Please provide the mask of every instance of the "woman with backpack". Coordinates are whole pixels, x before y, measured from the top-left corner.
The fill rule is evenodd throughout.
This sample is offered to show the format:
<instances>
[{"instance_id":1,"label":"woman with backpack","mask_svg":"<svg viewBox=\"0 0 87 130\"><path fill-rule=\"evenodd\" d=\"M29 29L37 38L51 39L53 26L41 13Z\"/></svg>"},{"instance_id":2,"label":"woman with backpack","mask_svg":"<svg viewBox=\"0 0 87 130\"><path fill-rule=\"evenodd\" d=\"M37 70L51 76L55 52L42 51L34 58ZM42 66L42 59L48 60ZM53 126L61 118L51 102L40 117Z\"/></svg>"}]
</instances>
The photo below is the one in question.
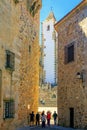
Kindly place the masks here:
<instances>
[{"instance_id":1,"label":"woman with backpack","mask_svg":"<svg viewBox=\"0 0 87 130\"><path fill-rule=\"evenodd\" d=\"M45 128L46 120L46 116L44 112L44 110L41 115L42 127L43 128Z\"/></svg>"}]
</instances>

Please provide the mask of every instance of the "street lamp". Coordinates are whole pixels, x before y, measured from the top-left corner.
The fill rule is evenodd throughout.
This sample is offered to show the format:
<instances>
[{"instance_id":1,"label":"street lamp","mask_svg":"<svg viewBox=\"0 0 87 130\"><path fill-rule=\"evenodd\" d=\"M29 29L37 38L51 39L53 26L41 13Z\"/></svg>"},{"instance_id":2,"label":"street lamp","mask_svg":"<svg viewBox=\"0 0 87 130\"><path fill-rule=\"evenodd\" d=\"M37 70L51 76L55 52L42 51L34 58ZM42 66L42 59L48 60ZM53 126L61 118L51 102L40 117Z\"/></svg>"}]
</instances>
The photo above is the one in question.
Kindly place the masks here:
<instances>
[{"instance_id":1,"label":"street lamp","mask_svg":"<svg viewBox=\"0 0 87 130\"><path fill-rule=\"evenodd\" d=\"M77 74L76 74L78 79L82 79L83 82L83 73L81 72L77 72Z\"/></svg>"},{"instance_id":2,"label":"street lamp","mask_svg":"<svg viewBox=\"0 0 87 130\"><path fill-rule=\"evenodd\" d=\"M85 79L85 74L84 70L80 72L76 72L78 73L76 75L78 80L79 78L82 82L84 88L86 86L84 85Z\"/></svg>"}]
</instances>

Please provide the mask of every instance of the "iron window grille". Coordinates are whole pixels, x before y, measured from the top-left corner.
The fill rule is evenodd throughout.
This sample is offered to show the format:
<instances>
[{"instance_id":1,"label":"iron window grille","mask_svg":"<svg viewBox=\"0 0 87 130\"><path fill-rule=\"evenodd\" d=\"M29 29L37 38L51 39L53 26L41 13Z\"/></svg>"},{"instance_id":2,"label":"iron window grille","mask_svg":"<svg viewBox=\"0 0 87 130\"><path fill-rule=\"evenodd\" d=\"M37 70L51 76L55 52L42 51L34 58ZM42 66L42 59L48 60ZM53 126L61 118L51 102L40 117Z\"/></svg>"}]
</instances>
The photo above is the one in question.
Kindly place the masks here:
<instances>
[{"instance_id":1,"label":"iron window grille","mask_svg":"<svg viewBox=\"0 0 87 130\"><path fill-rule=\"evenodd\" d=\"M4 119L9 118L14 118L14 101L12 100L7 100L9 101L4 101Z\"/></svg>"}]
</instances>

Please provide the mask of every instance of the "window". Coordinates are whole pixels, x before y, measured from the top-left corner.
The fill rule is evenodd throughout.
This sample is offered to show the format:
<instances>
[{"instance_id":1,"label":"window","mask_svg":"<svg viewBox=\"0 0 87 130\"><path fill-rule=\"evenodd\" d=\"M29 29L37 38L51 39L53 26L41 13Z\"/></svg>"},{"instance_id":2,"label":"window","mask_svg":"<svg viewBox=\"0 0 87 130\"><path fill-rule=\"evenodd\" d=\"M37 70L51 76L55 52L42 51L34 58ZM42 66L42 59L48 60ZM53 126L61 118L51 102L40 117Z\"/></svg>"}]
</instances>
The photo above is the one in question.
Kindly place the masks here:
<instances>
[{"instance_id":1,"label":"window","mask_svg":"<svg viewBox=\"0 0 87 130\"><path fill-rule=\"evenodd\" d=\"M14 101L10 100L6 101L4 101L4 118L13 118L14 116Z\"/></svg>"},{"instance_id":2,"label":"window","mask_svg":"<svg viewBox=\"0 0 87 130\"><path fill-rule=\"evenodd\" d=\"M0 69L0 107L1 105L1 99L2 87L2 71Z\"/></svg>"},{"instance_id":3,"label":"window","mask_svg":"<svg viewBox=\"0 0 87 130\"><path fill-rule=\"evenodd\" d=\"M15 58L15 54L11 52L8 50L6 50L6 68L9 69L14 70L14 64Z\"/></svg>"},{"instance_id":4,"label":"window","mask_svg":"<svg viewBox=\"0 0 87 130\"><path fill-rule=\"evenodd\" d=\"M65 47L65 63L68 63L74 61L74 42L70 44Z\"/></svg>"},{"instance_id":5,"label":"window","mask_svg":"<svg viewBox=\"0 0 87 130\"><path fill-rule=\"evenodd\" d=\"M29 54L31 51L31 46L29 44Z\"/></svg>"},{"instance_id":6,"label":"window","mask_svg":"<svg viewBox=\"0 0 87 130\"><path fill-rule=\"evenodd\" d=\"M47 31L51 30L50 29L50 25L47 26Z\"/></svg>"},{"instance_id":7,"label":"window","mask_svg":"<svg viewBox=\"0 0 87 130\"><path fill-rule=\"evenodd\" d=\"M70 118L70 127L74 128L74 108L70 108L69 111L70 111L69 114L70 112L69 116L70 114L69 120Z\"/></svg>"}]
</instances>

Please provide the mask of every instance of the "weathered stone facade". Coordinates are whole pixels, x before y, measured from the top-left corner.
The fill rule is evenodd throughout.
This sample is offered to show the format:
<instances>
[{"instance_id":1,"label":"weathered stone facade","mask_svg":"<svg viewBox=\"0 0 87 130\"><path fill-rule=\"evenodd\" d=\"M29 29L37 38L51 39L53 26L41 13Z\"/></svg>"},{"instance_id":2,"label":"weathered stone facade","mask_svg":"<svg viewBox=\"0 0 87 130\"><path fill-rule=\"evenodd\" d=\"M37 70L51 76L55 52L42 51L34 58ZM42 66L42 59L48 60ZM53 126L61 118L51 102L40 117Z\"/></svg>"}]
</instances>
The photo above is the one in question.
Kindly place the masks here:
<instances>
[{"instance_id":1,"label":"weathered stone facade","mask_svg":"<svg viewBox=\"0 0 87 130\"><path fill-rule=\"evenodd\" d=\"M18 0L17 4L16 2L15 4L15 0L1 0L0 3L0 129L3 130L13 130L17 127L28 123L27 117L29 112L33 111L36 113L38 109L39 78L39 57L40 53L39 42L39 17L41 4L41 0L37 1L33 0L32 1L30 6L29 2L32 0ZM6 116L6 107L8 111L8 106L5 106L5 101L8 104L8 101L14 102L14 113L12 113L14 117L10 119L10 108L8 113L7 111L8 116L7 114ZM12 64L10 63L12 60ZM11 65L13 66L8 66Z\"/></svg>"},{"instance_id":2,"label":"weathered stone facade","mask_svg":"<svg viewBox=\"0 0 87 130\"><path fill-rule=\"evenodd\" d=\"M38 110L40 113L44 110L47 115L47 111L50 111L52 115L53 114L55 110L57 113L57 86L56 86L52 88L50 87L52 86L46 85L42 85L42 87L40 87L39 92L39 105Z\"/></svg>"},{"instance_id":3,"label":"weathered stone facade","mask_svg":"<svg viewBox=\"0 0 87 130\"><path fill-rule=\"evenodd\" d=\"M58 92L58 107L59 123L60 125L82 128L87 128L87 0L84 0L75 8L63 18L58 22L55 25L55 29L57 30L58 34L58 78L59 83ZM77 76L81 76L78 80ZM69 48L71 44L71 51L70 49L69 51L70 48ZM66 49L68 50L66 53ZM73 57L73 59L69 59Z\"/></svg>"},{"instance_id":4,"label":"weathered stone facade","mask_svg":"<svg viewBox=\"0 0 87 130\"><path fill-rule=\"evenodd\" d=\"M43 85L42 89L40 86L39 93L39 107L57 107L57 86L56 86L52 88L48 86Z\"/></svg>"}]
</instances>

